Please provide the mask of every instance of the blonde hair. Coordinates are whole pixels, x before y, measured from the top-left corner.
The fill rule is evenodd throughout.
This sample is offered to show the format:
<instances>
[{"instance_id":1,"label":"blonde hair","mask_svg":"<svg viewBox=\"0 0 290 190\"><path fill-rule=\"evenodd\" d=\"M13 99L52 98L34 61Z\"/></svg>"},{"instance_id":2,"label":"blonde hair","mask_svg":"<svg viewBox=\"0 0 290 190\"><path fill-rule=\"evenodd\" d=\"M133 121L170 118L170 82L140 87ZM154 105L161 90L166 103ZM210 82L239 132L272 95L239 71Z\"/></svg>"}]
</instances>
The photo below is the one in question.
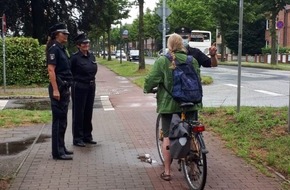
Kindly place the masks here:
<instances>
[{"instance_id":1,"label":"blonde hair","mask_svg":"<svg viewBox=\"0 0 290 190\"><path fill-rule=\"evenodd\" d=\"M172 57L172 65L174 69L176 67L175 60L176 59L175 52L180 51L187 53L187 51L185 47L184 46L182 37L178 34L176 33L172 33L174 34L171 34L169 38L168 37L167 46Z\"/></svg>"}]
</instances>

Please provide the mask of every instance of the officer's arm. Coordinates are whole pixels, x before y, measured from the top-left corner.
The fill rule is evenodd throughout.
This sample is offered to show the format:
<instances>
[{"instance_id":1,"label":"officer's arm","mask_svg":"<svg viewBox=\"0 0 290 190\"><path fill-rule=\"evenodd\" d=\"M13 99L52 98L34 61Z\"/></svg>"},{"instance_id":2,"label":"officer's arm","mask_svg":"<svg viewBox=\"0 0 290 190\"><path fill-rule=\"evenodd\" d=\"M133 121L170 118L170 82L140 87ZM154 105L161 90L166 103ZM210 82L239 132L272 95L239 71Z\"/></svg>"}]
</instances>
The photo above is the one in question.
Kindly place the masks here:
<instances>
[{"instance_id":1,"label":"officer's arm","mask_svg":"<svg viewBox=\"0 0 290 190\"><path fill-rule=\"evenodd\" d=\"M216 43L212 43L214 44L209 48L209 52L211 59L211 67L217 67L218 63L217 55L216 52L217 52Z\"/></svg>"},{"instance_id":2,"label":"officer's arm","mask_svg":"<svg viewBox=\"0 0 290 190\"><path fill-rule=\"evenodd\" d=\"M59 101L60 97L58 89L58 86L56 80L55 67L57 67L53 64L48 64L48 71L49 79L53 89L53 94L54 98L58 99Z\"/></svg>"}]
</instances>

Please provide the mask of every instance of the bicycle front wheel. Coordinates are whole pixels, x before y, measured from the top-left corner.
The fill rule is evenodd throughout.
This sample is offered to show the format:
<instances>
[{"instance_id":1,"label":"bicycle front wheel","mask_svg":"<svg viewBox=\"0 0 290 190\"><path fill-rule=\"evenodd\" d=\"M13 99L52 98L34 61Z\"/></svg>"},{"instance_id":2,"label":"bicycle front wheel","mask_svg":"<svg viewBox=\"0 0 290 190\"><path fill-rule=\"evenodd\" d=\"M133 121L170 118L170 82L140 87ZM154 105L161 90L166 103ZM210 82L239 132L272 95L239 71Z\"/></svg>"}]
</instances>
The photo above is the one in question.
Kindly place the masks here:
<instances>
[{"instance_id":1,"label":"bicycle front wheel","mask_svg":"<svg viewBox=\"0 0 290 190\"><path fill-rule=\"evenodd\" d=\"M188 155L181 163L183 172L187 182L191 190L203 190L206 182L207 172L207 163L206 154L202 153L201 146L201 139L199 138L193 138L192 140L190 153Z\"/></svg>"},{"instance_id":2,"label":"bicycle front wheel","mask_svg":"<svg viewBox=\"0 0 290 190\"><path fill-rule=\"evenodd\" d=\"M161 122L161 115L159 114L156 121L156 140L157 148L160 159L163 164L164 164L164 159L162 151L163 139L163 134Z\"/></svg>"}]
</instances>

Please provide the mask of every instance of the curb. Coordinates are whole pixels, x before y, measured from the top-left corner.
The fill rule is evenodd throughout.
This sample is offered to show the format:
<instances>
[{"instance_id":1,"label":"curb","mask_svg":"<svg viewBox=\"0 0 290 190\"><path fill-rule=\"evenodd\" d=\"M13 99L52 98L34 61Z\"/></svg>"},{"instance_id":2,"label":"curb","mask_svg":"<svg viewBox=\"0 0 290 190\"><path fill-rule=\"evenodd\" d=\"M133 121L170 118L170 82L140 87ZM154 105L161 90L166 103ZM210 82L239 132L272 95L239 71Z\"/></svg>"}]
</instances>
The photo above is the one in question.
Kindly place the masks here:
<instances>
[{"instance_id":1,"label":"curb","mask_svg":"<svg viewBox=\"0 0 290 190\"><path fill-rule=\"evenodd\" d=\"M49 96L39 96L28 95L24 96L0 96L0 100L15 99L40 99L49 98Z\"/></svg>"}]
</instances>

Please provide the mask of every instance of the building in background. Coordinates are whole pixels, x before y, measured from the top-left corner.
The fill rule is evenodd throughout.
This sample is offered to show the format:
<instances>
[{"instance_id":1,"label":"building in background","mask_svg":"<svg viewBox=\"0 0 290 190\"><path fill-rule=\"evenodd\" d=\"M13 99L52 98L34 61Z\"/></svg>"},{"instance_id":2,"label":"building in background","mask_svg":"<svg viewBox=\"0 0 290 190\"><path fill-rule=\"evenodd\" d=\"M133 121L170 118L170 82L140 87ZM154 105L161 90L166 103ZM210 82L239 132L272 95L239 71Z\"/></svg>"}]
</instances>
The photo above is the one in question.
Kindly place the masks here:
<instances>
[{"instance_id":1,"label":"building in background","mask_svg":"<svg viewBox=\"0 0 290 190\"><path fill-rule=\"evenodd\" d=\"M277 18L276 22L281 21L284 23L284 27L280 29L279 30L276 26L276 33L278 37L278 43L280 47L290 47L290 5L286 5L284 9L280 11L277 17ZM270 35L270 20L267 20L265 34L265 39L266 43L265 46L268 47L271 45L271 41L272 39Z\"/></svg>"}]
</instances>

